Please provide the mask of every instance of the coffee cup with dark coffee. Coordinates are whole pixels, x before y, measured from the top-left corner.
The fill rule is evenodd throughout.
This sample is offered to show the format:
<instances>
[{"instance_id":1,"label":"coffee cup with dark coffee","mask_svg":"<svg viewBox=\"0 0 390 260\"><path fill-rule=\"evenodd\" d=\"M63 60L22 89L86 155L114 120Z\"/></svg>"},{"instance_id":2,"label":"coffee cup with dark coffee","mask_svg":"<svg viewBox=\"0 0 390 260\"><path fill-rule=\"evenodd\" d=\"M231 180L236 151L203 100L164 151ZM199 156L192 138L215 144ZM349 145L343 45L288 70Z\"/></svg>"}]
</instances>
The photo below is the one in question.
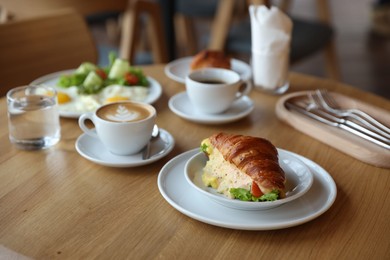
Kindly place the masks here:
<instances>
[{"instance_id":1,"label":"coffee cup with dark coffee","mask_svg":"<svg viewBox=\"0 0 390 260\"><path fill-rule=\"evenodd\" d=\"M231 107L232 103L236 100L248 94L253 86L248 82L243 82L239 74L232 70L217 68L206 68L193 71L186 77L186 90L190 101L195 109L201 113L210 114L217 114L222 113Z\"/></svg>"},{"instance_id":2,"label":"coffee cup with dark coffee","mask_svg":"<svg viewBox=\"0 0 390 260\"><path fill-rule=\"evenodd\" d=\"M127 101L103 105L94 112L86 113L80 116L79 121L80 128L87 134L95 138L98 138L111 153L119 155L130 155L139 152L149 141L151 137L154 124L155 124L156 112L155 108L151 105L137 102ZM95 127L95 131L86 125L87 120L91 120Z\"/></svg>"}]
</instances>

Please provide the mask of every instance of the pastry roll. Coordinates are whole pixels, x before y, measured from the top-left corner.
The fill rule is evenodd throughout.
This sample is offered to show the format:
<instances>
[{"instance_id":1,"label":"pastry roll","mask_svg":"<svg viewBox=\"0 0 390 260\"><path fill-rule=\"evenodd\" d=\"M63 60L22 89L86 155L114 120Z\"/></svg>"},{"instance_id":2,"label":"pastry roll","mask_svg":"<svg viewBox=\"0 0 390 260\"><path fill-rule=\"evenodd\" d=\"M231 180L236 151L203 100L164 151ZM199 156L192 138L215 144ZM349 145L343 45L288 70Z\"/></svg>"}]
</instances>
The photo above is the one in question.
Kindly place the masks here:
<instances>
[{"instance_id":1,"label":"pastry roll","mask_svg":"<svg viewBox=\"0 0 390 260\"><path fill-rule=\"evenodd\" d=\"M190 65L191 70L193 70L212 67L213 68L220 68L231 69L231 64L230 57L226 56L222 51L210 50L204 50L195 55Z\"/></svg>"},{"instance_id":2,"label":"pastry roll","mask_svg":"<svg viewBox=\"0 0 390 260\"><path fill-rule=\"evenodd\" d=\"M230 198L251 201L270 201L285 197L285 174L278 161L278 154L277 150L273 144L264 138L222 133L217 133L202 141L201 146L202 151L208 156L208 160L203 170L202 180L205 185L213 187L219 192Z\"/></svg>"}]
</instances>

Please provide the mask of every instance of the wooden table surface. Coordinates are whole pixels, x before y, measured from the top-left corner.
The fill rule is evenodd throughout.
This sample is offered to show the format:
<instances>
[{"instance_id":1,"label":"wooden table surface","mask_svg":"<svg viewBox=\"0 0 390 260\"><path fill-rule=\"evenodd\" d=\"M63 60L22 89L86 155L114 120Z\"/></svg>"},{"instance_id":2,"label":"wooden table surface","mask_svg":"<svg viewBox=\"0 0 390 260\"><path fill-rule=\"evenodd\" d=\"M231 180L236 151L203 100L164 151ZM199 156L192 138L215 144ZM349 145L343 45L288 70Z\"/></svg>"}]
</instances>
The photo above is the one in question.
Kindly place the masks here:
<instances>
[{"instance_id":1,"label":"wooden table surface","mask_svg":"<svg viewBox=\"0 0 390 260\"><path fill-rule=\"evenodd\" d=\"M88 259L92 258L109 259L152 259L156 258L171 259L210 259L390 259L390 171L363 163L294 129L276 118L275 105L280 96L267 95L254 90L249 96L255 101L255 109L248 117L236 122L223 125L206 125L189 122L175 115L168 107L168 101L171 96L184 90L184 86L165 77L162 64L143 68L145 72L159 81L164 89L160 99L154 104L158 112L157 124L174 135L176 145L172 152L162 159L149 165L133 168L111 168L95 164L81 157L75 149L75 142L81 132L75 119L61 119L62 139L55 147L40 151L22 151L15 148L9 143L5 98L0 99L0 256L18 254L37 259ZM337 197L332 207L318 218L304 224L284 229L267 231L252 231L236 230L209 225L190 218L176 210L161 196L157 184L157 178L160 170L169 160L184 152L197 147L202 139L221 130L228 132L265 137L273 142L275 146L300 154L322 166L333 178L337 186ZM294 73L290 75L290 92L315 88L328 88L389 110L390 101L371 94L360 91L344 84Z\"/></svg>"}]
</instances>

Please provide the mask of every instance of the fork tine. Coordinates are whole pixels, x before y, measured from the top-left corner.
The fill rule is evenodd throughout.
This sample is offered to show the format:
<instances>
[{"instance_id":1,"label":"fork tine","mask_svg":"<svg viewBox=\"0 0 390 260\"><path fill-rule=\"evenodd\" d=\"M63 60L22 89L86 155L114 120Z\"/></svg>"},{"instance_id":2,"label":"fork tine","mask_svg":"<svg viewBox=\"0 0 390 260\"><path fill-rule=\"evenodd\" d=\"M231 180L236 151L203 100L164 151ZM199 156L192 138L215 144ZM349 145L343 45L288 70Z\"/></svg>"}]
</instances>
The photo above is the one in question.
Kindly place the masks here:
<instances>
[{"instance_id":1,"label":"fork tine","mask_svg":"<svg viewBox=\"0 0 390 260\"><path fill-rule=\"evenodd\" d=\"M335 100L329 93L326 89L320 89L318 92L323 99L327 105L333 108L339 108L339 106L337 102Z\"/></svg>"},{"instance_id":2,"label":"fork tine","mask_svg":"<svg viewBox=\"0 0 390 260\"><path fill-rule=\"evenodd\" d=\"M306 110L308 110L317 109L318 107L317 101L314 99L313 94L314 93L308 93L307 98L308 96L309 102L309 103L306 108Z\"/></svg>"},{"instance_id":3,"label":"fork tine","mask_svg":"<svg viewBox=\"0 0 390 260\"><path fill-rule=\"evenodd\" d=\"M313 109L328 110L328 111L331 110L327 108L329 108L320 95L319 95L315 92L311 92L313 93L309 93L308 97L311 104L311 108Z\"/></svg>"},{"instance_id":4,"label":"fork tine","mask_svg":"<svg viewBox=\"0 0 390 260\"><path fill-rule=\"evenodd\" d=\"M320 102L321 106L327 110L338 114L337 107L338 107L337 103L333 100L333 98L329 96L329 93L325 90L318 90L318 88L315 92L315 93L317 97Z\"/></svg>"},{"instance_id":5,"label":"fork tine","mask_svg":"<svg viewBox=\"0 0 390 260\"><path fill-rule=\"evenodd\" d=\"M327 102L322 94L320 90L316 90L315 92L311 94L312 99L314 100L317 105L317 106L330 112L338 114L336 110L335 112L334 110Z\"/></svg>"}]
</instances>

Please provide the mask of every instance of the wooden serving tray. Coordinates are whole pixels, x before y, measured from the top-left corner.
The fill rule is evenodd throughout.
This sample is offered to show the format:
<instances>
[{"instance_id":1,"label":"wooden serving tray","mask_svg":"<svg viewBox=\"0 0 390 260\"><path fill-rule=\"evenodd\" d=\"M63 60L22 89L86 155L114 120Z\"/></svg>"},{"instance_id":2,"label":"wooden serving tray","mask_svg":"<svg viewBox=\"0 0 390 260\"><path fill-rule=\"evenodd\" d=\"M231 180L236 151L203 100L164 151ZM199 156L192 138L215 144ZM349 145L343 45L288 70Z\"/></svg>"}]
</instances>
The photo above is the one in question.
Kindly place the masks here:
<instances>
[{"instance_id":1,"label":"wooden serving tray","mask_svg":"<svg viewBox=\"0 0 390 260\"><path fill-rule=\"evenodd\" d=\"M379 167L390 168L390 150L383 148L364 139L354 135L344 130L324 124L299 113L295 111L291 111L285 107L285 102L288 100L292 101L296 99L304 98L311 91L304 91L302 92L297 92L286 95L280 98L276 105L276 113L278 118L302 132L361 161ZM384 124L390 127L390 112L360 101L334 92L330 92L333 98L334 98L341 108L357 108L369 114Z\"/></svg>"}]
</instances>

